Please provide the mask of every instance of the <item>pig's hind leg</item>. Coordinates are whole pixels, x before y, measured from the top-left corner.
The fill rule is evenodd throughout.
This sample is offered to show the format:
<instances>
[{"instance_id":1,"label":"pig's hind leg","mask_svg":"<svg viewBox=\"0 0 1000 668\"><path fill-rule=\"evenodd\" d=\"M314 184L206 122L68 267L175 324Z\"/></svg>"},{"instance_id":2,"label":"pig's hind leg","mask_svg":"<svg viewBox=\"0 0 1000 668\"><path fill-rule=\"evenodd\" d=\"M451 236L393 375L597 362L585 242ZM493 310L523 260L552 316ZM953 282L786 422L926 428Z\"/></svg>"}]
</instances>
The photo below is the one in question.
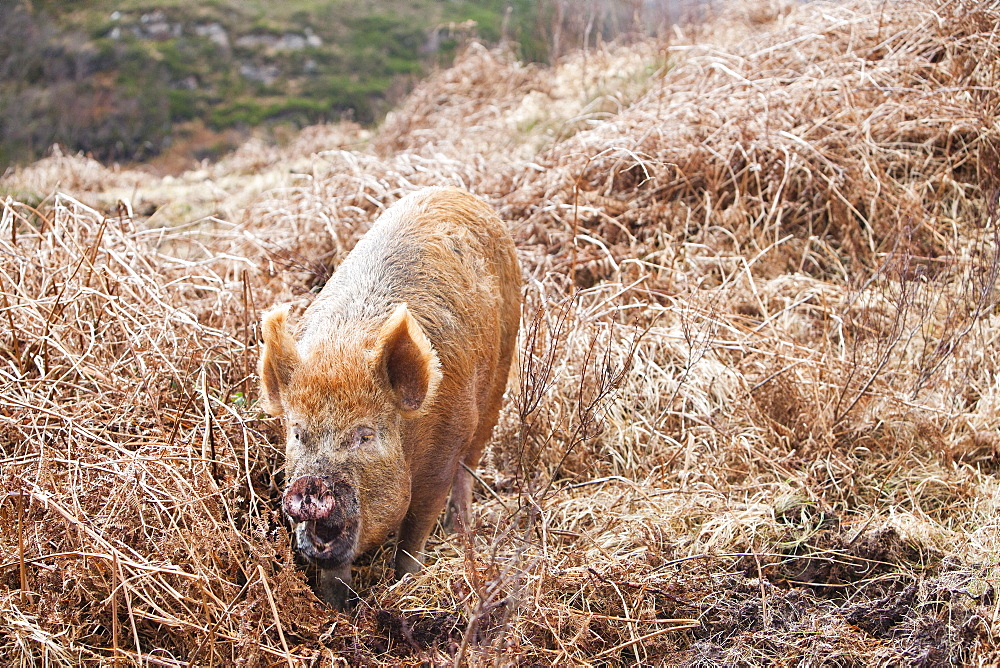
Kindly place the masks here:
<instances>
[{"instance_id":1,"label":"pig's hind leg","mask_svg":"<svg viewBox=\"0 0 1000 668\"><path fill-rule=\"evenodd\" d=\"M474 477L472 473L478 466L486 445L498 420L513 349L509 347L503 353L491 387L479 406L486 409L481 411L474 432L462 452L454 476L445 524L446 528L454 532L473 529L471 506ZM499 377L503 382L495 380Z\"/></svg>"},{"instance_id":2,"label":"pig's hind leg","mask_svg":"<svg viewBox=\"0 0 1000 668\"><path fill-rule=\"evenodd\" d=\"M459 532L473 528L472 505L472 491L475 477L472 473L478 466L487 443L498 418L502 393L502 387L491 398L491 408L481 418L473 435L459 460L454 476L444 527L451 532Z\"/></svg>"},{"instance_id":3,"label":"pig's hind leg","mask_svg":"<svg viewBox=\"0 0 1000 668\"><path fill-rule=\"evenodd\" d=\"M453 481L451 492L444 524L445 529L455 534L472 528L472 515L471 508L474 477L470 471L474 471L478 465L482 452L480 447L480 452L474 452L460 459Z\"/></svg>"}]
</instances>

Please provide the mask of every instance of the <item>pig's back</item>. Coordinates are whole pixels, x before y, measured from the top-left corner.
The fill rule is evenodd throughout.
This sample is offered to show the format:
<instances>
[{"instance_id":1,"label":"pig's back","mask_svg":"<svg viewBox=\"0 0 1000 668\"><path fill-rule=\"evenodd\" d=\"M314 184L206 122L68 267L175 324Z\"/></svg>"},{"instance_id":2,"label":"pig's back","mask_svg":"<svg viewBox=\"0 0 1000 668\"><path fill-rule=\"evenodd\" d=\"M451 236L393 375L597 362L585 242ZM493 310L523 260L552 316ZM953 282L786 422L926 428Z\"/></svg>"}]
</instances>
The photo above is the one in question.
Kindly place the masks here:
<instances>
[{"instance_id":1,"label":"pig's back","mask_svg":"<svg viewBox=\"0 0 1000 668\"><path fill-rule=\"evenodd\" d=\"M465 191L451 188L430 188L408 195L388 209L354 248L308 310L299 340L308 348L332 337L372 337L398 303L405 301L438 352L446 378L450 368L461 374L463 368L503 357L503 350L513 346L520 314L520 274L513 242L505 224L488 205ZM497 372L495 362L486 366Z\"/></svg>"}]
</instances>

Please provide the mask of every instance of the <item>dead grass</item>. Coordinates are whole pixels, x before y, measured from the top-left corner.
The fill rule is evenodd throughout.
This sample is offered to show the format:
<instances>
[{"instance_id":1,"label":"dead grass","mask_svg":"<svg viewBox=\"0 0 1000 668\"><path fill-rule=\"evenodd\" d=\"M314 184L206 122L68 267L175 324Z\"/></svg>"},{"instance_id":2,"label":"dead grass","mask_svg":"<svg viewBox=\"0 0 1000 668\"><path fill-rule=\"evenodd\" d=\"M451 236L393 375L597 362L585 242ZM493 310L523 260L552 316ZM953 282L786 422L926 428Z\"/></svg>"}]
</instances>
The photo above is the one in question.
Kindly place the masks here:
<instances>
[{"instance_id":1,"label":"dead grass","mask_svg":"<svg viewBox=\"0 0 1000 668\"><path fill-rule=\"evenodd\" d=\"M990 665L997 662L998 466L998 141L997 10L986 2L911 0L794 5L750 2L667 41L574 54L550 70L528 68L479 48L425 84L361 147L351 125L312 130L281 151L256 144L172 181L58 155L5 178L0 233L0 628L0 658L9 665L774 665ZM481 471L473 533L431 537L436 560L417 577L390 584L381 551L356 568L361 600L349 614L332 613L316 601L294 556L278 504L282 457L276 426L255 408L258 311L276 301L307 302L382 208L420 185L463 184L487 198L512 225L527 279L519 374ZM166 191L201 202L188 216L156 214L133 203Z\"/></svg>"}]
</instances>

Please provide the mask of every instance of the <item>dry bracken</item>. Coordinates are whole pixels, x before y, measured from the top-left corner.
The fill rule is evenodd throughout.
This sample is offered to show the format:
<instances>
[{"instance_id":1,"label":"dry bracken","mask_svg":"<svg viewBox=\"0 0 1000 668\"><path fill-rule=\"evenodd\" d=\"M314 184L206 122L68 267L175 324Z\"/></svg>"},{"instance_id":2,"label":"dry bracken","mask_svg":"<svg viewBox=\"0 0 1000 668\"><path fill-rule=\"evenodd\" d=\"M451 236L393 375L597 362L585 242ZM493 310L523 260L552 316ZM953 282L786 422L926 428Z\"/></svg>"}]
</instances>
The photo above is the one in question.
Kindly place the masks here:
<instances>
[{"instance_id":1,"label":"dry bracken","mask_svg":"<svg viewBox=\"0 0 1000 668\"><path fill-rule=\"evenodd\" d=\"M996 665L1000 539L998 321L1000 154L1000 9L972 0L835 3L738 2L716 17L638 44L601 45L542 69L473 45L452 68L429 79L368 138L352 124L311 129L282 150L251 143L223 161L171 179L60 154L3 177L0 240L0 662L11 665L774 665ZM276 424L257 407L258 308L283 301L302 309L383 208L426 185L462 185L488 200L511 226L527 281L516 375L477 480L474 531L430 537L435 561L417 576L389 585L386 552L374 553L355 570L360 603L346 614L331 611L314 598L280 513L283 456Z\"/></svg>"}]
</instances>

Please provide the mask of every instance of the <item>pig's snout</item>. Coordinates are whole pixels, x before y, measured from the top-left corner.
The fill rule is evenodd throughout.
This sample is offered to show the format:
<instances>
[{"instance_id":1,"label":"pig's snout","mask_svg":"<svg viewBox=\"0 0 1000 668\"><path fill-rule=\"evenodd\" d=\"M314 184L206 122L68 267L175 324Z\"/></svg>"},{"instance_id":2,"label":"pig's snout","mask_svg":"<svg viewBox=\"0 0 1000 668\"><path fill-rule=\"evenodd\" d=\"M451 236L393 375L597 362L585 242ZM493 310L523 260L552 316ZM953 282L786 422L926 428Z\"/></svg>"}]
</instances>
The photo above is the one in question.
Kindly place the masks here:
<instances>
[{"instance_id":1,"label":"pig's snout","mask_svg":"<svg viewBox=\"0 0 1000 668\"><path fill-rule=\"evenodd\" d=\"M284 493L282 505L285 513L296 524L295 531L297 548L304 556L334 565L349 563L353 560L360 520L356 488L338 476L333 478L310 475L302 475L294 480Z\"/></svg>"},{"instance_id":2,"label":"pig's snout","mask_svg":"<svg viewBox=\"0 0 1000 668\"><path fill-rule=\"evenodd\" d=\"M333 491L322 478L309 475L303 475L292 482L283 497L283 508L288 517L297 522L302 522L328 519L335 508L336 503Z\"/></svg>"}]
</instances>

